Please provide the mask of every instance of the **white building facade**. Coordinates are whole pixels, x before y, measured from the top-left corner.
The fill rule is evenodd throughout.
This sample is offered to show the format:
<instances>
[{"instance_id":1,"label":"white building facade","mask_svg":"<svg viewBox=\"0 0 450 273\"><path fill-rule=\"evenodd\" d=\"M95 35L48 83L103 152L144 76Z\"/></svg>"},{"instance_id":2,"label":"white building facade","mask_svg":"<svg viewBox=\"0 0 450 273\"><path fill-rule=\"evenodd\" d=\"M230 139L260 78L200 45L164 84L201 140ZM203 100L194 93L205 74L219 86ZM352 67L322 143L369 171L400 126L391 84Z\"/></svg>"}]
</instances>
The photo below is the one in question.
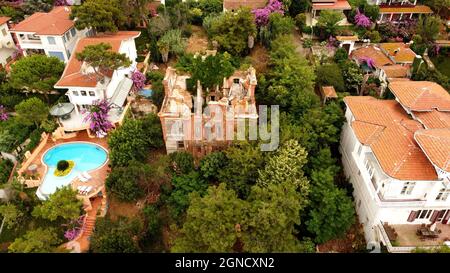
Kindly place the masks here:
<instances>
[{"instance_id":1,"label":"white building facade","mask_svg":"<svg viewBox=\"0 0 450 273\"><path fill-rule=\"evenodd\" d=\"M0 67L2 66L4 67L8 62L12 60L13 54L16 48L15 45L14 41L10 33L9 26L8 28L8 23L9 17L0 17Z\"/></svg>"}]
</instances>

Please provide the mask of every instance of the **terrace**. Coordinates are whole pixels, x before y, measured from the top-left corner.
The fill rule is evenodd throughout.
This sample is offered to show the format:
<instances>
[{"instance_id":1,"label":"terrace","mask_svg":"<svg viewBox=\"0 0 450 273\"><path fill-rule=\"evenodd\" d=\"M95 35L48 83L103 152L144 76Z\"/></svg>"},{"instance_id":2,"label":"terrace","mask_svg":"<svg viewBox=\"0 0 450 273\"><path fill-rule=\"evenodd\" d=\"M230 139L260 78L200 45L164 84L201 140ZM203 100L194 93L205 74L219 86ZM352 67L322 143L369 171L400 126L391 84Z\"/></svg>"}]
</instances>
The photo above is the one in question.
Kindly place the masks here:
<instances>
[{"instance_id":1,"label":"terrace","mask_svg":"<svg viewBox=\"0 0 450 273\"><path fill-rule=\"evenodd\" d=\"M387 222L379 225L382 237L386 243L387 247L390 252L409 252L418 247L423 248L429 248L438 247L450 241L450 225L440 223L436 223L436 235L434 236L426 237L419 235L418 231L422 228L424 228L423 225L411 225L407 224L403 225L389 225Z\"/></svg>"}]
</instances>

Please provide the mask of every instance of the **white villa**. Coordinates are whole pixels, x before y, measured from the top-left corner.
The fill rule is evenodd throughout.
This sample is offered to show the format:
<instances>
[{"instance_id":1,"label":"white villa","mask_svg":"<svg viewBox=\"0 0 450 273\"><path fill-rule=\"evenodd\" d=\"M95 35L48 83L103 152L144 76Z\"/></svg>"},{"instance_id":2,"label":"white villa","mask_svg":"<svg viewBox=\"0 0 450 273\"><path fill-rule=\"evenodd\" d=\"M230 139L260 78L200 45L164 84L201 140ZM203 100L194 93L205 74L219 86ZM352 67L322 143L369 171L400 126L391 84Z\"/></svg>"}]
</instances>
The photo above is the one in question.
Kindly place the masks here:
<instances>
[{"instance_id":1,"label":"white villa","mask_svg":"<svg viewBox=\"0 0 450 273\"><path fill-rule=\"evenodd\" d=\"M15 34L18 42L18 46L22 49L25 56L35 53L58 57L62 61L66 63L70 58L77 42L81 38L92 35L92 31L87 29L80 31L74 27L74 21L69 18L71 7L56 7L48 13L37 12L23 20L23 21L12 27L10 31Z\"/></svg>"},{"instance_id":2,"label":"white villa","mask_svg":"<svg viewBox=\"0 0 450 273\"><path fill-rule=\"evenodd\" d=\"M106 34L83 38L77 44L75 50L66 67L60 80L55 84L55 88L69 90L65 93L75 108L71 115L65 119L60 119L65 132L71 132L89 129L89 124L82 122L85 116L81 111L99 100L107 99L113 104L113 108L110 113L110 120L113 124L118 121L122 115L123 108L133 84L130 76L136 69L137 65L136 61L137 55L135 39L140 36L140 32L132 31L121 31L114 34ZM76 59L75 53L80 52L87 46L101 43L106 43L111 45L113 51L124 54L132 61L132 66L109 72L105 79L99 81L95 75L93 69L86 64L81 62Z\"/></svg>"},{"instance_id":3,"label":"white villa","mask_svg":"<svg viewBox=\"0 0 450 273\"><path fill-rule=\"evenodd\" d=\"M345 114L346 122L343 127L340 150L346 176L353 186L357 214L364 227L365 237L368 245L378 247L382 244L393 252L407 252L418 246L438 245L450 240L449 220L450 216L450 146L450 96L446 90L436 83L424 81L399 81L390 83L389 88L397 100L381 100L367 96L349 96L344 99L347 109ZM430 241L419 239L416 234L417 226L436 223L442 232L439 238ZM387 229L394 230L396 245L389 238Z\"/></svg>"},{"instance_id":4,"label":"white villa","mask_svg":"<svg viewBox=\"0 0 450 273\"><path fill-rule=\"evenodd\" d=\"M12 57L15 50L16 49L14 41L10 33L8 25L9 17L0 17L0 68L6 66L7 63L12 60Z\"/></svg>"}]
</instances>

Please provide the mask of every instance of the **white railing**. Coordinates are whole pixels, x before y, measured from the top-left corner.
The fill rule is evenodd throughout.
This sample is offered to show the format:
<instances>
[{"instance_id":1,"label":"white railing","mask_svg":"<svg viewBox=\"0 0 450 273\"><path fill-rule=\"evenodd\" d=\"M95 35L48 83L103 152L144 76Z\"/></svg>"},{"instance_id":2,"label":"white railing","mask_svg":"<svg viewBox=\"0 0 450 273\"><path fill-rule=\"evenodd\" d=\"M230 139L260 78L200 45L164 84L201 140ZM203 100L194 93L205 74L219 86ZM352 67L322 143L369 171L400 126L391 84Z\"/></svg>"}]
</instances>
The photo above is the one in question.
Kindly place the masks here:
<instances>
[{"instance_id":1,"label":"white railing","mask_svg":"<svg viewBox=\"0 0 450 273\"><path fill-rule=\"evenodd\" d=\"M382 238L383 243L384 242L388 252L393 253L409 253L416 249L418 247L416 246L393 246L385 230L382 222L380 222L379 226L378 224L378 229ZM420 246L421 249L432 249L438 246Z\"/></svg>"}]
</instances>

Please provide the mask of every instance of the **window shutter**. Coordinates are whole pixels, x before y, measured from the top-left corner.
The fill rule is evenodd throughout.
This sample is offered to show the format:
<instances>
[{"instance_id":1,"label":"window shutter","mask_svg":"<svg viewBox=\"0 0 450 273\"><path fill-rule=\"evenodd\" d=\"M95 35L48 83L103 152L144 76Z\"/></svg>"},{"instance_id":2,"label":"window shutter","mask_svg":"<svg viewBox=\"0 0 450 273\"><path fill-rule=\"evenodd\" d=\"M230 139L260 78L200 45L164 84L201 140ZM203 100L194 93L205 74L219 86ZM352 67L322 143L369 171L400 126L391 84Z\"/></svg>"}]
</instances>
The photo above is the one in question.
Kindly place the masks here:
<instances>
[{"instance_id":1,"label":"window shutter","mask_svg":"<svg viewBox=\"0 0 450 273\"><path fill-rule=\"evenodd\" d=\"M450 217L450 210L448 210L444 217L442 222L443 224L447 224Z\"/></svg>"},{"instance_id":2,"label":"window shutter","mask_svg":"<svg viewBox=\"0 0 450 273\"><path fill-rule=\"evenodd\" d=\"M430 219L431 222L434 223L438 217L438 216L440 212L439 210L434 210L432 215Z\"/></svg>"},{"instance_id":3,"label":"window shutter","mask_svg":"<svg viewBox=\"0 0 450 273\"><path fill-rule=\"evenodd\" d=\"M411 211L410 215L409 216L407 221L409 222L413 222L416 218L418 213L418 211Z\"/></svg>"}]
</instances>

